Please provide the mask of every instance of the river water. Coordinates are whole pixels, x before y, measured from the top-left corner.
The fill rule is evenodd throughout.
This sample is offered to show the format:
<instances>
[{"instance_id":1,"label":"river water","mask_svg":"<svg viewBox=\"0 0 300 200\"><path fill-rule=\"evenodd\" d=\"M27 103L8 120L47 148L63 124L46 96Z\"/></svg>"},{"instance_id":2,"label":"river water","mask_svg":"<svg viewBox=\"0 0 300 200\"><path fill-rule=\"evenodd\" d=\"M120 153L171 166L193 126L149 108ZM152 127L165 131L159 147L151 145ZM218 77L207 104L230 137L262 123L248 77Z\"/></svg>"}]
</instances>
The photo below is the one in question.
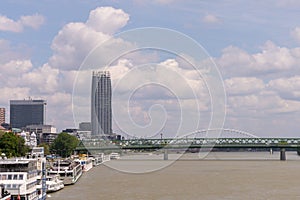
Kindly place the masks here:
<instances>
[{"instance_id":1,"label":"river water","mask_svg":"<svg viewBox=\"0 0 300 200\"><path fill-rule=\"evenodd\" d=\"M98 166L83 174L79 181L75 185L67 186L62 190L55 193L48 194L48 199L58 200L67 199L81 200L84 199L106 199L127 200L142 199L151 200L198 199L204 200L227 199L253 199L257 200L276 199L300 199L300 159L295 152L287 152L287 161L279 161L279 152L272 154L266 152L212 152L204 159L199 159L198 153L186 154L176 161L178 155L170 153L168 161L163 160L163 155L149 154L145 154L125 156L118 160L110 161Z\"/></svg>"}]
</instances>

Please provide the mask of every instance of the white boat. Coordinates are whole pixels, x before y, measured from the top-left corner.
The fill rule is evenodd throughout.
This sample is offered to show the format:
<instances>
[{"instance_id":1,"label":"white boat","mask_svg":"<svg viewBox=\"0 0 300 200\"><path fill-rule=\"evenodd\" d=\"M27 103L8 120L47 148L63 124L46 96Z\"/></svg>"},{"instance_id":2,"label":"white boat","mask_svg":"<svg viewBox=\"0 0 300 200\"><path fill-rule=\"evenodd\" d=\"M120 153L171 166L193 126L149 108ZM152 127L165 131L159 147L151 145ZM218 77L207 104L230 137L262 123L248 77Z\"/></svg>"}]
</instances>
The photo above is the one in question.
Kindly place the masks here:
<instances>
[{"instance_id":1,"label":"white boat","mask_svg":"<svg viewBox=\"0 0 300 200\"><path fill-rule=\"evenodd\" d=\"M93 166L97 166L104 162L104 154L103 153L99 153L99 154L93 156L92 160L93 162Z\"/></svg>"},{"instance_id":2,"label":"white boat","mask_svg":"<svg viewBox=\"0 0 300 200\"><path fill-rule=\"evenodd\" d=\"M112 153L111 152L110 157L111 160L115 159L119 159L120 158L120 154L118 153Z\"/></svg>"},{"instance_id":3,"label":"white boat","mask_svg":"<svg viewBox=\"0 0 300 200\"><path fill-rule=\"evenodd\" d=\"M110 161L110 155L104 155L103 160L103 164L105 162Z\"/></svg>"},{"instance_id":4,"label":"white boat","mask_svg":"<svg viewBox=\"0 0 300 200\"><path fill-rule=\"evenodd\" d=\"M54 192L55 192L64 188L64 184L62 180L60 180L58 175L54 175L52 176L47 176L46 179L47 193Z\"/></svg>"},{"instance_id":5,"label":"white boat","mask_svg":"<svg viewBox=\"0 0 300 200\"><path fill-rule=\"evenodd\" d=\"M70 160L66 160L60 161L61 160L58 161L53 163L53 164L49 170L48 171L48 175L59 175L60 180L62 180L65 186L66 185L75 184L81 176L82 174L82 167L80 163L75 161Z\"/></svg>"},{"instance_id":6,"label":"white boat","mask_svg":"<svg viewBox=\"0 0 300 200\"><path fill-rule=\"evenodd\" d=\"M37 200L39 199L38 188L38 179L39 177L37 167L37 161L32 159L25 160L21 159L9 159L5 160L0 160L0 185L3 185L6 190L11 194L11 199L16 199Z\"/></svg>"},{"instance_id":7,"label":"white boat","mask_svg":"<svg viewBox=\"0 0 300 200\"><path fill-rule=\"evenodd\" d=\"M80 155L79 158L75 159L74 161L75 161L79 162L82 167L83 172L86 172L90 170L93 166L93 158L91 157L87 157L87 155L83 154L84 155Z\"/></svg>"}]
</instances>

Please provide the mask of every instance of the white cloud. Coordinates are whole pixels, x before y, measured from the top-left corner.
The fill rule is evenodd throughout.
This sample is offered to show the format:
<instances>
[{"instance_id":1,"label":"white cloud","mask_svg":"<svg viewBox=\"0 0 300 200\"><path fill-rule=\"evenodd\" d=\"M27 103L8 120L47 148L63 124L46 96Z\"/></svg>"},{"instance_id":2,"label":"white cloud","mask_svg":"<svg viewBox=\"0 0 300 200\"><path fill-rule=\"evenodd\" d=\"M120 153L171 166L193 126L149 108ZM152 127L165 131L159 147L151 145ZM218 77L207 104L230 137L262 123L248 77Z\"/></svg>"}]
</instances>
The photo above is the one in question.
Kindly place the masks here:
<instances>
[{"instance_id":1,"label":"white cloud","mask_svg":"<svg viewBox=\"0 0 300 200\"><path fill-rule=\"evenodd\" d=\"M50 94L56 92L58 89L58 78L59 70L57 69L52 69L49 65L45 64L43 66L33 70L23 75L21 81L22 79L23 84L31 88L33 90L30 92L34 93L43 94L48 93Z\"/></svg>"},{"instance_id":2,"label":"white cloud","mask_svg":"<svg viewBox=\"0 0 300 200\"><path fill-rule=\"evenodd\" d=\"M217 16L210 14L205 15L202 19L202 21L209 24L220 23L221 21Z\"/></svg>"},{"instance_id":3,"label":"white cloud","mask_svg":"<svg viewBox=\"0 0 300 200\"><path fill-rule=\"evenodd\" d=\"M0 15L0 31L1 31L22 32L26 26L29 27L36 29L40 27L44 22L44 18L42 15L37 14L33 15L21 16L21 17L18 21L14 21L14 20L9 18L6 16Z\"/></svg>"},{"instance_id":4,"label":"white cloud","mask_svg":"<svg viewBox=\"0 0 300 200\"><path fill-rule=\"evenodd\" d=\"M5 87L1 87L1 93L0 104L4 105L8 105L9 104L9 100L18 99L23 99L30 96L30 88L26 87L20 87L22 86L16 87L9 87L3 86Z\"/></svg>"},{"instance_id":5,"label":"white cloud","mask_svg":"<svg viewBox=\"0 0 300 200\"><path fill-rule=\"evenodd\" d=\"M19 46L12 46L10 42L6 40L0 39L0 64L3 64L8 63L13 60L28 60L29 55L26 55L28 52L26 48L23 48L25 47L21 45Z\"/></svg>"},{"instance_id":6,"label":"white cloud","mask_svg":"<svg viewBox=\"0 0 300 200\"><path fill-rule=\"evenodd\" d=\"M284 71L293 69L297 68L300 63L300 48L296 48L290 49L289 48L276 46L273 42L269 41L262 46L262 51L257 53L251 54L237 47L231 46L224 49L221 57L215 60L219 66L223 68L226 75L233 76L252 76L260 74L261 75L267 73L273 73L277 72L279 73Z\"/></svg>"},{"instance_id":7,"label":"white cloud","mask_svg":"<svg viewBox=\"0 0 300 200\"><path fill-rule=\"evenodd\" d=\"M20 21L19 19L19 23L23 25L24 26L33 27L31 28L38 29L43 23L44 25L45 20L43 16L38 14L34 14L36 15L26 16L21 16Z\"/></svg>"},{"instance_id":8,"label":"white cloud","mask_svg":"<svg viewBox=\"0 0 300 200\"><path fill-rule=\"evenodd\" d=\"M235 113L236 118L237 117L245 117L245 116L249 118L264 118L269 115L274 113L276 111L285 107L286 107L286 102L279 97L276 93L270 92L262 92L259 94L253 94L237 96L229 96L228 99L228 106L231 113Z\"/></svg>"},{"instance_id":9,"label":"white cloud","mask_svg":"<svg viewBox=\"0 0 300 200\"><path fill-rule=\"evenodd\" d=\"M42 98L47 100L47 108L46 112L48 117L47 116L46 123L48 124L55 125L53 126L60 128L58 129L64 128L64 129L68 127L75 127L73 120L72 106L71 95L70 93L58 92L54 92L56 93L47 94L46 96L42 96Z\"/></svg>"},{"instance_id":10,"label":"white cloud","mask_svg":"<svg viewBox=\"0 0 300 200\"><path fill-rule=\"evenodd\" d=\"M264 82L262 80L255 77L233 77L235 78L227 79L225 80L226 92L227 94L232 95L245 95L250 94L257 93L263 90L264 90L265 86Z\"/></svg>"},{"instance_id":11,"label":"white cloud","mask_svg":"<svg viewBox=\"0 0 300 200\"><path fill-rule=\"evenodd\" d=\"M0 65L0 67L1 73L5 74L7 76L15 76L16 74L20 74L28 72L33 66L30 60L12 60L7 63Z\"/></svg>"},{"instance_id":12,"label":"white cloud","mask_svg":"<svg viewBox=\"0 0 300 200\"><path fill-rule=\"evenodd\" d=\"M168 59L160 63L137 67L128 60L121 59L117 64L108 68L111 73L112 80L114 85L113 86L118 88L119 92L127 92L131 91L139 86L144 86L144 84L149 84L154 83L166 88L173 92L176 97L182 99L186 99L193 98L198 95L209 95L205 85L204 81L195 70L183 69L175 59ZM157 90L155 95L155 88L153 92L152 87L140 95L146 98L150 98L150 95L153 99L162 97L163 93L158 92L162 90Z\"/></svg>"},{"instance_id":13,"label":"white cloud","mask_svg":"<svg viewBox=\"0 0 300 200\"><path fill-rule=\"evenodd\" d=\"M18 32L22 32L23 28L21 24L13 20L8 18L5 16L0 16L0 31L5 31Z\"/></svg>"},{"instance_id":14,"label":"white cloud","mask_svg":"<svg viewBox=\"0 0 300 200\"><path fill-rule=\"evenodd\" d=\"M115 9L110 7L101 7L95 9L90 12L90 15L86 23L76 22L78 23L70 23L66 25L60 30L58 34L54 39L51 47L54 53L52 57L48 60L50 65L57 68L70 70L73 69L78 69L84 59L95 47L112 38L112 34L114 33L125 25L129 19L129 15L119 9ZM126 47L126 44L120 40L110 40L115 43L120 48ZM117 49L109 47L105 50L108 55L110 51L114 51ZM99 55L104 57L107 55Z\"/></svg>"},{"instance_id":15,"label":"white cloud","mask_svg":"<svg viewBox=\"0 0 300 200\"><path fill-rule=\"evenodd\" d=\"M297 27L291 31L291 35L296 41L300 43L300 27Z\"/></svg>"},{"instance_id":16,"label":"white cloud","mask_svg":"<svg viewBox=\"0 0 300 200\"><path fill-rule=\"evenodd\" d=\"M12 60L8 62L3 64L0 64L0 71L1 69L0 78L0 85L3 87L17 87L21 86L24 87L24 85L22 81L21 80L22 75L28 73L32 68L33 67L31 61L29 60Z\"/></svg>"},{"instance_id":17,"label":"white cloud","mask_svg":"<svg viewBox=\"0 0 300 200\"><path fill-rule=\"evenodd\" d=\"M268 85L270 88L271 89L278 92L281 97L285 99L295 99L300 100L300 76L293 76L295 77L284 78L280 78L272 80L268 83Z\"/></svg>"},{"instance_id":18,"label":"white cloud","mask_svg":"<svg viewBox=\"0 0 300 200\"><path fill-rule=\"evenodd\" d=\"M110 36L104 34L96 31L88 27L82 23L69 23L63 27L63 29L59 31L58 35L55 37L51 46L54 54L49 60L49 64L54 67L62 69L78 69L83 60L88 53L98 44L110 38Z\"/></svg>"},{"instance_id":19,"label":"white cloud","mask_svg":"<svg viewBox=\"0 0 300 200\"><path fill-rule=\"evenodd\" d=\"M115 9L111 7L100 7L93 10L91 11L88 19L86 23L87 26L92 28L93 29L98 32L102 32L102 33L111 35L115 33L118 30L126 25L129 19L129 15L122 10L120 9Z\"/></svg>"}]
</instances>

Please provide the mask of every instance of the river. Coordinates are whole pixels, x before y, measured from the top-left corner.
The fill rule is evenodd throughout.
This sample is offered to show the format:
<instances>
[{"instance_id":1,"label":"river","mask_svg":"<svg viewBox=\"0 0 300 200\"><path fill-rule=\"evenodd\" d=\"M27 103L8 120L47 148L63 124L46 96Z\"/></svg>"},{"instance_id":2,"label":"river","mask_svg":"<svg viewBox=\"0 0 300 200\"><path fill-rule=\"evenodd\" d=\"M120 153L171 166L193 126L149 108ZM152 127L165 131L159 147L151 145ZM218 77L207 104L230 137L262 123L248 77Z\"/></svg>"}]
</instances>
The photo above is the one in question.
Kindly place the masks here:
<instances>
[{"instance_id":1,"label":"river","mask_svg":"<svg viewBox=\"0 0 300 200\"><path fill-rule=\"evenodd\" d=\"M198 153L186 154L176 161L176 154L169 154L169 161L162 160L162 155L151 154L147 154L131 156L125 156L118 160L114 160L93 168L89 171L83 174L79 181L75 185L67 186L62 190L58 192L49 194L47 199L60 200L70 199L74 200L105 199L128 200L141 199L150 200L199 199L203 200L228 199L253 199L257 200L276 199L300 199L300 159L295 152L287 152L287 161L279 161L279 152L272 154L266 152L212 152L205 159L198 160ZM144 173L141 169L145 169Z\"/></svg>"}]
</instances>

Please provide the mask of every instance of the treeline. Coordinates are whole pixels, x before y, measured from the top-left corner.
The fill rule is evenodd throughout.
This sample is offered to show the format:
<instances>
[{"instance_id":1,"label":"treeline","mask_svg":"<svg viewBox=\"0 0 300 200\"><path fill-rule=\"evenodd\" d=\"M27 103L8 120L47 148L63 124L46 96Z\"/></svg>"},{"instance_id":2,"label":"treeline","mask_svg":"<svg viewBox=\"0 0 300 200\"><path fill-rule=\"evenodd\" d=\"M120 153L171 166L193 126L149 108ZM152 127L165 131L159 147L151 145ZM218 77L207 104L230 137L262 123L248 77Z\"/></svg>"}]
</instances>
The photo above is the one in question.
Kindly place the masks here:
<instances>
[{"instance_id":1,"label":"treeline","mask_svg":"<svg viewBox=\"0 0 300 200\"><path fill-rule=\"evenodd\" d=\"M25 145L25 141L22 137L15 134L11 132L6 132L0 131L0 154L4 153L6 157L10 158L11 157L20 157L24 156L30 151L29 147ZM79 141L76 137L71 135L67 133L60 133L58 136L50 146L48 144L44 143L40 144L39 146L44 148L45 155L52 154L50 153L55 154L65 158L66 157L68 157L73 154L73 152L79 143Z\"/></svg>"}]
</instances>

